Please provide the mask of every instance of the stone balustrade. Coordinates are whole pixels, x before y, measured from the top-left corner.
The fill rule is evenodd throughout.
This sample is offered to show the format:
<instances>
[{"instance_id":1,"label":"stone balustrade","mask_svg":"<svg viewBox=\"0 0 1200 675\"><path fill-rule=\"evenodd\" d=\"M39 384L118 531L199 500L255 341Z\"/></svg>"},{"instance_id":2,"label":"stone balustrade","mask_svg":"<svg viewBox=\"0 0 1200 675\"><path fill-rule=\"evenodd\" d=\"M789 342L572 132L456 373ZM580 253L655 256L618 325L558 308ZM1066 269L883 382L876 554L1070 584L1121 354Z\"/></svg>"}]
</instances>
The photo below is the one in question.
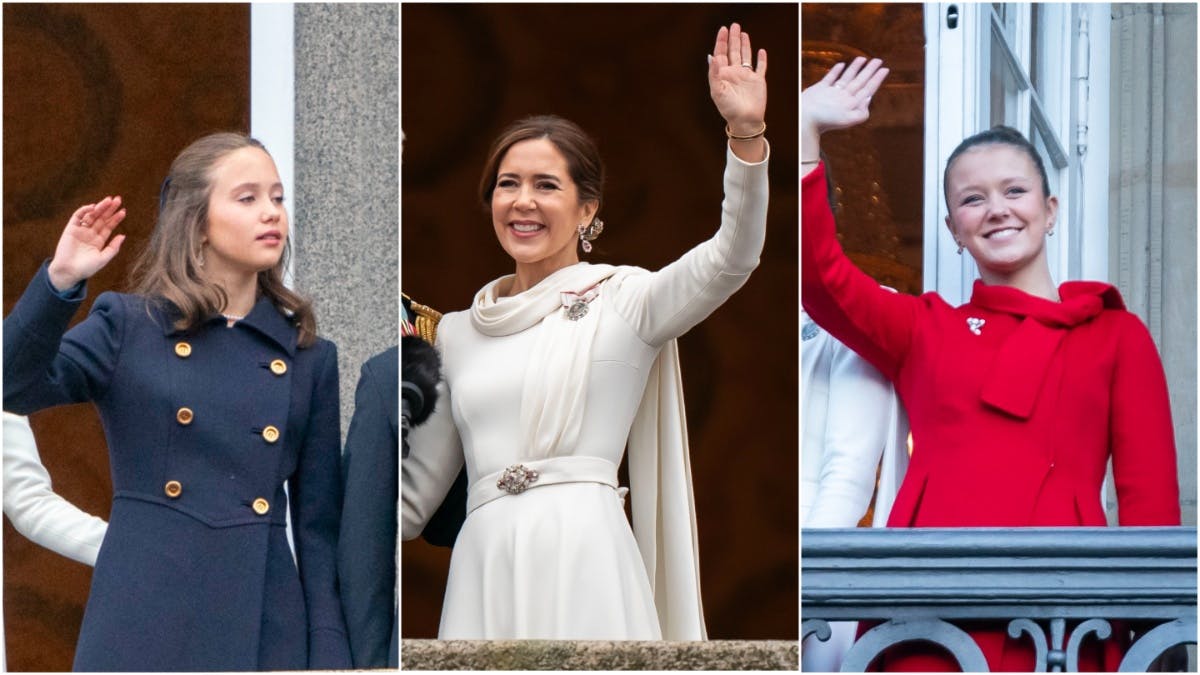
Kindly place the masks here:
<instances>
[{"instance_id":1,"label":"stone balustrade","mask_svg":"<svg viewBox=\"0 0 1200 675\"><path fill-rule=\"evenodd\" d=\"M438 640L402 640L400 666L404 670L774 670L797 670L799 665L799 644L793 641L712 640L705 642L501 640L493 641Z\"/></svg>"}]
</instances>

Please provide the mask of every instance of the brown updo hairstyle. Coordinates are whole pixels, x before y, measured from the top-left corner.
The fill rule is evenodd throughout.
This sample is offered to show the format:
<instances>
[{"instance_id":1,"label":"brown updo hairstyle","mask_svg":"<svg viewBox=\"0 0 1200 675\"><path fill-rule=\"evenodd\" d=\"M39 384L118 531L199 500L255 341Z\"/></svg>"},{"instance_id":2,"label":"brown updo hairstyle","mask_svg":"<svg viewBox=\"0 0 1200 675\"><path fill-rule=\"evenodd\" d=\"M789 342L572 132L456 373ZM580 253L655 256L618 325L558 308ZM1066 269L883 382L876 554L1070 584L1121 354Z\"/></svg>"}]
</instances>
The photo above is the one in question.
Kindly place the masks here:
<instances>
[{"instance_id":1,"label":"brown updo hairstyle","mask_svg":"<svg viewBox=\"0 0 1200 675\"><path fill-rule=\"evenodd\" d=\"M952 152L947 161L943 177L943 194L948 209L950 209L948 187L948 179L949 173L954 163L961 154L975 147L983 145L1006 145L1020 150L1030 158L1039 175L1044 199L1051 197L1048 176L1041 157L1036 148L1025 136L1015 129L1004 125L997 125L989 129L978 133L963 140Z\"/></svg>"},{"instance_id":2,"label":"brown updo hairstyle","mask_svg":"<svg viewBox=\"0 0 1200 675\"><path fill-rule=\"evenodd\" d=\"M479 195L485 210L490 208L500 163L510 148L519 142L547 138L565 158L570 176L578 189L578 200L580 204L595 200L599 212L605 178L605 169L595 142L575 123L555 115L536 115L517 120L502 131L493 143L480 180Z\"/></svg>"},{"instance_id":3,"label":"brown updo hairstyle","mask_svg":"<svg viewBox=\"0 0 1200 675\"><path fill-rule=\"evenodd\" d=\"M226 307L228 298L224 289L202 275L201 242L207 228L208 207L212 192L212 171L219 161L236 150L251 147L267 152L261 142L245 134L222 132L204 136L186 147L173 161L160 195L158 217L149 243L137 260L132 272L134 292L155 300L168 302L179 314L173 326L179 330L193 330ZM291 317L298 330L298 345L303 348L312 345L316 337L316 321L311 301L288 289L283 282L283 275L291 250L289 235L279 262L270 269L260 271L257 276L259 293L268 297L278 310Z\"/></svg>"}]
</instances>

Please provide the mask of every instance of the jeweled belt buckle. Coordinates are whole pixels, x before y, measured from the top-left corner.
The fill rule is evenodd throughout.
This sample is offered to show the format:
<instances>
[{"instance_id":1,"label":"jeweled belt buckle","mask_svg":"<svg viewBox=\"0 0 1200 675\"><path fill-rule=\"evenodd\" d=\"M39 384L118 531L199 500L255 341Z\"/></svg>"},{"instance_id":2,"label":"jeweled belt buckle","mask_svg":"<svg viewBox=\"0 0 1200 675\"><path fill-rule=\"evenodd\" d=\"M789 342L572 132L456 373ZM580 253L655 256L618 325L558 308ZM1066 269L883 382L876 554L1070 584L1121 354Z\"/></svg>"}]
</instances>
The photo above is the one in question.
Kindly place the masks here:
<instances>
[{"instance_id":1,"label":"jeweled belt buckle","mask_svg":"<svg viewBox=\"0 0 1200 675\"><path fill-rule=\"evenodd\" d=\"M524 491L539 478L539 473L535 470L530 469L521 464L516 464L505 469L497 483L497 488L503 490L509 494L515 495Z\"/></svg>"}]
</instances>

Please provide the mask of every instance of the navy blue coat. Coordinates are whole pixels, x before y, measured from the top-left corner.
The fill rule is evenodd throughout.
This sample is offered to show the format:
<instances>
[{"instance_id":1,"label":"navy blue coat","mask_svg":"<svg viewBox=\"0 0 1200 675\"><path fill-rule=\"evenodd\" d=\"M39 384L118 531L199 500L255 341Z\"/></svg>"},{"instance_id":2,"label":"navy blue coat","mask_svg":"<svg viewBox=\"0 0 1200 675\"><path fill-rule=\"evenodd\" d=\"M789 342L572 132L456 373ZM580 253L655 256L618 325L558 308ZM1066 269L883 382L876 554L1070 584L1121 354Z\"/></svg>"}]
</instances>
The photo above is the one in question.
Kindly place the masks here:
<instances>
[{"instance_id":1,"label":"navy blue coat","mask_svg":"<svg viewBox=\"0 0 1200 675\"><path fill-rule=\"evenodd\" d=\"M373 357L363 364L356 392L355 410L348 432L343 458L345 491L338 562L343 604L354 664L358 668L398 667L398 625L395 600L397 530L399 429L398 422L398 349L393 347Z\"/></svg>"},{"instance_id":2,"label":"navy blue coat","mask_svg":"<svg viewBox=\"0 0 1200 675\"><path fill-rule=\"evenodd\" d=\"M231 328L218 315L188 335L172 329L170 316L138 295L100 294L86 320L63 334L83 298L82 287L66 299L53 292L44 264L4 324L4 409L23 414L56 405L92 400L99 409L110 453L114 499L108 531L97 560L75 659L76 670L154 671L251 670L349 667L350 659L336 580L336 551L340 511L338 374L335 345L324 340L299 350L295 326L265 298ZM290 495L296 558L294 562L285 537L286 481Z\"/></svg>"}]
</instances>

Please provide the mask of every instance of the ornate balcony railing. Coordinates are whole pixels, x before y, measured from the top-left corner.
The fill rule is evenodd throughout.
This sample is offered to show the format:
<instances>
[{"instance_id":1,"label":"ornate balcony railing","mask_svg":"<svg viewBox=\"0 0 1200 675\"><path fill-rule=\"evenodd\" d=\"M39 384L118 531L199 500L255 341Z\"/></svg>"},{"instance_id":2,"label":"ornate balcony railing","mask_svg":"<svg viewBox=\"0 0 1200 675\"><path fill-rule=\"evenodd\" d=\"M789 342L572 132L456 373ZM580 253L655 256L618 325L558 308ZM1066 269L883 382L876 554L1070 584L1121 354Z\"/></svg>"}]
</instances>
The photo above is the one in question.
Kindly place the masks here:
<instances>
[{"instance_id":1,"label":"ornate balcony railing","mask_svg":"<svg viewBox=\"0 0 1200 675\"><path fill-rule=\"evenodd\" d=\"M883 621L857 639L842 663L843 672L862 671L889 646L915 640L934 642L949 651L967 673L988 671L983 653L966 632L950 623L955 620L998 620L1006 623L1009 635L1033 641L1038 671L1077 671L1080 644L1089 633L1106 640L1112 634L1111 620L1130 620L1151 628L1139 634L1119 665L1122 672L1146 671L1155 659L1172 646L1197 643L1197 531L1195 527L1141 527L1119 528L1050 528L803 529L801 586L802 638L829 639L831 621ZM1068 621L1080 623L1067 635Z\"/></svg>"}]
</instances>

